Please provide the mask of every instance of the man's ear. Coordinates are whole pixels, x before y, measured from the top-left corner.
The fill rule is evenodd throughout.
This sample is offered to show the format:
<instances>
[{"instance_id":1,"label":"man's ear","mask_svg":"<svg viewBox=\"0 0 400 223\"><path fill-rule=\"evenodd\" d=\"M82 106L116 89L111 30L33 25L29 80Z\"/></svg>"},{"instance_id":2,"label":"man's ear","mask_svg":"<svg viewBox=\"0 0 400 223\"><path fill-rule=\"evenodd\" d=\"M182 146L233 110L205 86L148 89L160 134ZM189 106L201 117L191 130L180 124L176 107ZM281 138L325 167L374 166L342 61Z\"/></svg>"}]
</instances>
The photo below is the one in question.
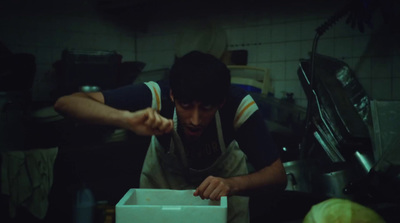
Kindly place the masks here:
<instances>
[{"instance_id":1,"label":"man's ear","mask_svg":"<svg viewBox=\"0 0 400 223\"><path fill-rule=\"evenodd\" d=\"M170 92L170 97L172 102L174 102L174 97L171 89Z\"/></svg>"}]
</instances>

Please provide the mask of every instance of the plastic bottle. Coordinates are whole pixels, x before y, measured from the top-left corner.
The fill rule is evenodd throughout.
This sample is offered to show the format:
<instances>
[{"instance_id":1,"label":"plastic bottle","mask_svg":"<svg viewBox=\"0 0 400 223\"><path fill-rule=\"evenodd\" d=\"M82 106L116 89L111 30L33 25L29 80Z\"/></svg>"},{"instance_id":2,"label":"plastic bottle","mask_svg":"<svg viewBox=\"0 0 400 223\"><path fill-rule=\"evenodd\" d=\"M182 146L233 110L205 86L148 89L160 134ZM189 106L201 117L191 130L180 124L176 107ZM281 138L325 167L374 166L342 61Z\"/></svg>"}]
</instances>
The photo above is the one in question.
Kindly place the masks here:
<instances>
[{"instance_id":1,"label":"plastic bottle","mask_svg":"<svg viewBox=\"0 0 400 223\"><path fill-rule=\"evenodd\" d=\"M81 189L77 191L76 202L74 209L74 223L92 223L94 222L94 218L95 200L93 194L89 188L84 184L83 185Z\"/></svg>"}]
</instances>

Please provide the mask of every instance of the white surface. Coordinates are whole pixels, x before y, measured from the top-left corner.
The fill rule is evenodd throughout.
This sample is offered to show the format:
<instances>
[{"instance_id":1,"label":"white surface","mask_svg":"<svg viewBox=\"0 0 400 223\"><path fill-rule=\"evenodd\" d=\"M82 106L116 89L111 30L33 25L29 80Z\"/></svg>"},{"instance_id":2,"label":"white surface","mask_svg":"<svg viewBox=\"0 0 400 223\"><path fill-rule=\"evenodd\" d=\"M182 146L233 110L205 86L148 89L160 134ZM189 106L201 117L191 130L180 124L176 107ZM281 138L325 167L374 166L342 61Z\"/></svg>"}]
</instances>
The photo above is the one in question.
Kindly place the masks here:
<instances>
[{"instance_id":1,"label":"white surface","mask_svg":"<svg viewBox=\"0 0 400 223\"><path fill-rule=\"evenodd\" d=\"M116 205L116 223L162 223L190 223L221 223L227 221L227 197L222 197L220 201L201 200L201 198L193 196L194 190L179 190L157 189L130 189Z\"/></svg>"},{"instance_id":2,"label":"white surface","mask_svg":"<svg viewBox=\"0 0 400 223\"><path fill-rule=\"evenodd\" d=\"M227 47L227 35L225 30L217 24L214 23L214 22L202 20L192 21L189 26L182 30L177 39L175 45L175 56L179 58L194 50L213 55L217 58L221 58L223 54Z\"/></svg>"},{"instance_id":3,"label":"white surface","mask_svg":"<svg viewBox=\"0 0 400 223\"><path fill-rule=\"evenodd\" d=\"M228 68L231 72L231 83L236 84L240 84L254 87L260 89L262 93L266 94L269 92L273 93L273 91L269 74L269 70L267 69L256 67L245 66L241 65L228 65Z\"/></svg>"}]
</instances>

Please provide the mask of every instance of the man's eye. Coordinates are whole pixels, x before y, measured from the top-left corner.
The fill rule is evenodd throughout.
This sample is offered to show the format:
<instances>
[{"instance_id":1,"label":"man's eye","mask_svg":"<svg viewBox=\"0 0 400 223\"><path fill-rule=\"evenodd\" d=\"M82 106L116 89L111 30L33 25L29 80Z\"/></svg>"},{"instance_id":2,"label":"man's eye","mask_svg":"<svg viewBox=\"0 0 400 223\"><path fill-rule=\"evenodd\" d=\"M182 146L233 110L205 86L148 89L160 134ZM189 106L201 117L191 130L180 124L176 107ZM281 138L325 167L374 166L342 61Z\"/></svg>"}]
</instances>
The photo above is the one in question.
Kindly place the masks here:
<instances>
[{"instance_id":1,"label":"man's eye","mask_svg":"<svg viewBox=\"0 0 400 223\"><path fill-rule=\"evenodd\" d=\"M182 102L180 103L181 107L186 108L188 108L192 105L190 103Z\"/></svg>"},{"instance_id":2,"label":"man's eye","mask_svg":"<svg viewBox=\"0 0 400 223\"><path fill-rule=\"evenodd\" d=\"M201 106L203 107L202 108L205 110L211 110L215 107L211 104L206 104Z\"/></svg>"}]
</instances>

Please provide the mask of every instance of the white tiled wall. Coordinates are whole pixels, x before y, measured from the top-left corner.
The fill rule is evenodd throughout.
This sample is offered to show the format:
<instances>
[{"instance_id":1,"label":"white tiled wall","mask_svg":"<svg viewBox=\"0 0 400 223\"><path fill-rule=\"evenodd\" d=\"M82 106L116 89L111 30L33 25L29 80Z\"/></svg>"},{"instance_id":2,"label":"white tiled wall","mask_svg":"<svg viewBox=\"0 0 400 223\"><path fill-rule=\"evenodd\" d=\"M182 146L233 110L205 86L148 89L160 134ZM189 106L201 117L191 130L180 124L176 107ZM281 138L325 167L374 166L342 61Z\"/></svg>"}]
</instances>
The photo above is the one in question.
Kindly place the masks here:
<instances>
[{"instance_id":1,"label":"white tiled wall","mask_svg":"<svg viewBox=\"0 0 400 223\"><path fill-rule=\"evenodd\" d=\"M314 15L298 13L283 16L278 14L265 16L261 14L239 14L220 16L215 20L224 27L229 37L229 50L244 49L248 51L248 65L269 69L276 97L281 98L290 92L294 93L294 97L298 105L306 106L306 97L298 79L297 72L299 58L308 58L311 50L316 28L324 23L335 11L320 11ZM322 54L334 57L344 61L350 66L368 94L372 99L387 100L399 100L399 75L400 71L399 62L399 45L391 44L384 41L394 41L389 37L378 37L387 35L388 30L381 29L382 19L376 14L373 20L376 29L367 29L362 33L358 30L352 28L343 19L331 28L319 39L317 51ZM160 34L155 27L153 31L157 34L153 36L152 32L141 35L138 39L139 45L154 44L158 41L167 46L172 46L163 49L157 48L150 50L138 50L138 56L150 54L172 54L174 41L171 37L178 32L176 23L172 21L168 24L164 23L163 35L167 38L160 38ZM147 69L165 66L165 61L161 57L159 62L155 58ZM168 26L176 27L169 32Z\"/></svg>"},{"instance_id":2,"label":"white tiled wall","mask_svg":"<svg viewBox=\"0 0 400 223\"><path fill-rule=\"evenodd\" d=\"M187 21L182 19L175 21L169 20L153 22L148 26L145 33L137 33L136 43L137 49L135 49L135 34L125 27L117 26L101 17L95 12L57 14L53 13L22 14L14 11L0 17L0 40L14 52L25 52L36 55L38 69L35 90L37 99L45 99L52 85L46 75L51 68L51 64L60 58L62 50L66 48L106 50L114 50L120 53L125 61L138 60L146 63L145 70L149 70L170 67L173 61L175 40L180 31L187 25ZM274 11L272 8L268 13L256 12L247 12L231 14L223 14L212 17L226 30L229 40L229 50L243 49L248 50L248 64L269 69L276 97L284 97L286 92L293 92L297 104L306 106L306 98L296 74L299 58L308 58L316 28L335 12L334 8L324 8L324 10L298 10L286 11L282 9ZM400 67L399 44L393 44L394 39L387 35L388 31L381 28L382 20L378 13L374 18L374 29L367 29L365 33L354 30L342 20L335 25L322 36L318 43L318 53L335 57L348 63L371 98L383 100L400 99Z\"/></svg>"}]
</instances>

